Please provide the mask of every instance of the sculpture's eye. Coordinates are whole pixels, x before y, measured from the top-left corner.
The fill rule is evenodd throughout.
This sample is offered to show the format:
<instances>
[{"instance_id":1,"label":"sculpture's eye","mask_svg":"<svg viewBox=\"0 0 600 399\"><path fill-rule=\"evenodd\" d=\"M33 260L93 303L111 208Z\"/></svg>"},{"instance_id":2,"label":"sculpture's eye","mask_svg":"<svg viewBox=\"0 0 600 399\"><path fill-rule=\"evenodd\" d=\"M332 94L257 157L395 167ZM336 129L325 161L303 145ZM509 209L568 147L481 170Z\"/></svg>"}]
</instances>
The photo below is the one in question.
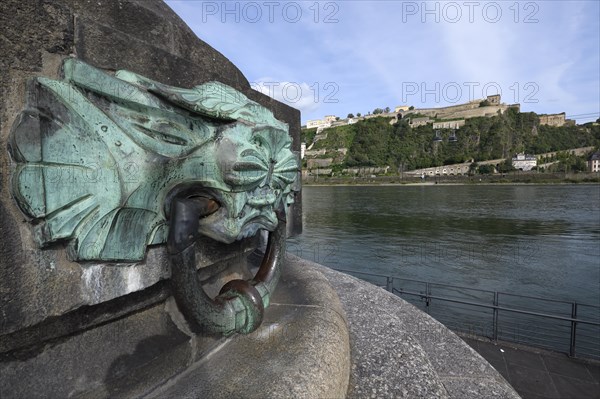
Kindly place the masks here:
<instances>
[{"instance_id":1,"label":"sculpture's eye","mask_svg":"<svg viewBox=\"0 0 600 399\"><path fill-rule=\"evenodd\" d=\"M217 149L217 155L224 180L228 184L236 191L240 189L247 190L263 187L282 188L295 180L297 175L298 163L296 156L291 151L291 139L287 133L269 126L260 126L253 129L245 125L237 124L223 132L223 137Z\"/></svg>"}]
</instances>

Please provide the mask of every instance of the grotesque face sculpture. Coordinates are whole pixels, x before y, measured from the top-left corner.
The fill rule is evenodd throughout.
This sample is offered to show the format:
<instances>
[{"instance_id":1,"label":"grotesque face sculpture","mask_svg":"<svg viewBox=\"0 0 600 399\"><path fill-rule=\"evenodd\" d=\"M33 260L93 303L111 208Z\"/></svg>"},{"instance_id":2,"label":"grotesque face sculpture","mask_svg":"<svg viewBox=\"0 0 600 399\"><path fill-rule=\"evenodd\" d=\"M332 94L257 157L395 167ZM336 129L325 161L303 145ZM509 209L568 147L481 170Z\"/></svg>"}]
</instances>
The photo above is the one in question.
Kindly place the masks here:
<instances>
[{"instance_id":1,"label":"grotesque face sculpture","mask_svg":"<svg viewBox=\"0 0 600 399\"><path fill-rule=\"evenodd\" d=\"M229 191L220 190L215 193L217 202L222 205L219 211L200 221L200 230L206 235L222 242L229 242L254 235L260 227L273 232L278 223L275 213L278 207L288 205L281 202L291 201L290 189L298 172L297 158L289 149L290 144L289 136L270 126L250 126L243 124L237 124L225 130L217 143L216 155L218 168L225 184L236 189Z\"/></svg>"},{"instance_id":2,"label":"grotesque face sculpture","mask_svg":"<svg viewBox=\"0 0 600 399\"><path fill-rule=\"evenodd\" d=\"M227 244L253 235L260 229L274 230L277 225L276 210L287 207L291 203L299 166L297 155L293 153L287 125L275 119L271 112L228 86L212 82L190 89L182 89L161 84L127 71L120 71L113 77L73 58L63 64L64 79L60 81L38 78L30 83L28 107L20 116L11 133L10 152L17 165L13 178L12 192L22 211L33 219L36 239L43 246L62 240L69 240L68 253L72 260L135 261L143 259L147 246L164 243L168 234L169 204L174 195L204 196L215 201L215 212L200 220L200 233Z\"/></svg>"}]
</instances>

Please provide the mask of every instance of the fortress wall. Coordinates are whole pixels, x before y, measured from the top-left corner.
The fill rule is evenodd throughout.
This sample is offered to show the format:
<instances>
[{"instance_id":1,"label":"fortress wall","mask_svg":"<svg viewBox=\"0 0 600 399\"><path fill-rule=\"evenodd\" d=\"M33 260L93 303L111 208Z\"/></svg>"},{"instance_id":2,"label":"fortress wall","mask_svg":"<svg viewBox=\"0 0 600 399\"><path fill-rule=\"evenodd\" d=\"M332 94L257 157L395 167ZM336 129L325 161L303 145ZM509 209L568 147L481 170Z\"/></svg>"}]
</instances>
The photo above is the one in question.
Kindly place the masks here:
<instances>
[{"instance_id":1,"label":"fortress wall","mask_svg":"<svg viewBox=\"0 0 600 399\"><path fill-rule=\"evenodd\" d=\"M405 174L410 175L419 176L423 175L426 176L445 175L449 175L468 174L471 163L459 163L461 164L456 164L434 167L419 169L414 170L405 172Z\"/></svg>"},{"instance_id":2,"label":"fortress wall","mask_svg":"<svg viewBox=\"0 0 600 399\"><path fill-rule=\"evenodd\" d=\"M479 101L475 101L477 102L472 102L465 104L456 105L444 107L436 108L430 108L414 109L403 114L407 115L413 113L417 113L425 115L432 116L437 114L439 118L439 116L472 109L479 108Z\"/></svg>"},{"instance_id":3,"label":"fortress wall","mask_svg":"<svg viewBox=\"0 0 600 399\"><path fill-rule=\"evenodd\" d=\"M318 150L309 150L305 151L305 156L308 157L312 157L321 155L325 155L326 151L326 149L322 149Z\"/></svg>"},{"instance_id":4,"label":"fortress wall","mask_svg":"<svg viewBox=\"0 0 600 399\"><path fill-rule=\"evenodd\" d=\"M479 107L474 109L457 112L452 114L451 117L456 118L466 118L491 116L496 115L499 110L503 114L509 107L505 105L500 105L498 106L493 106Z\"/></svg>"},{"instance_id":5,"label":"fortress wall","mask_svg":"<svg viewBox=\"0 0 600 399\"><path fill-rule=\"evenodd\" d=\"M323 159L311 159L307 160L307 165L308 169L327 167L332 164L333 160L332 158L325 158Z\"/></svg>"}]
</instances>

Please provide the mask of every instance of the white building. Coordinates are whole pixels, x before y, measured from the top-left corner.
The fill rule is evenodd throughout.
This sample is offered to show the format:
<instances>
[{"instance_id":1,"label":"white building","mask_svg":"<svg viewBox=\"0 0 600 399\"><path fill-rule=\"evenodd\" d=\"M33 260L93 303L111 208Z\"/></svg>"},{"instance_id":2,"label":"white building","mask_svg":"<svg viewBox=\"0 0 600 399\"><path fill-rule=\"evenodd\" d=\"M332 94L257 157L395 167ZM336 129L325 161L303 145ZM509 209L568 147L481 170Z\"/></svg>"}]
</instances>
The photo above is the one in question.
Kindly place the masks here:
<instances>
[{"instance_id":1,"label":"white building","mask_svg":"<svg viewBox=\"0 0 600 399\"><path fill-rule=\"evenodd\" d=\"M396 113L408 111L410 107L405 105L403 106L396 106L394 112Z\"/></svg>"},{"instance_id":2,"label":"white building","mask_svg":"<svg viewBox=\"0 0 600 399\"><path fill-rule=\"evenodd\" d=\"M590 172L600 172L600 151L597 151L591 155L588 161L588 168Z\"/></svg>"},{"instance_id":3,"label":"white building","mask_svg":"<svg viewBox=\"0 0 600 399\"><path fill-rule=\"evenodd\" d=\"M524 171L529 171L533 168L537 166L537 158L532 155L528 155L521 153L516 155L516 156L512 158L512 166L516 169Z\"/></svg>"},{"instance_id":4,"label":"white building","mask_svg":"<svg viewBox=\"0 0 600 399\"><path fill-rule=\"evenodd\" d=\"M337 118L335 115L327 115L323 119L313 120L309 120L307 121L306 128L310 129L311 128L326 128L331 127L332 123L336 122Z\"/></svg>"},{"instance_id":5,"label":"white building","mask_svg":"<svg viewBox=\"0 0 600 399\"><path fill-rule=\"evenodd\" d=\"M445 121L435 122L433 124L433 129L459 129L460 127L465 125L465 121L464 119L462 120Z\"/></svg>"}]
</instances>

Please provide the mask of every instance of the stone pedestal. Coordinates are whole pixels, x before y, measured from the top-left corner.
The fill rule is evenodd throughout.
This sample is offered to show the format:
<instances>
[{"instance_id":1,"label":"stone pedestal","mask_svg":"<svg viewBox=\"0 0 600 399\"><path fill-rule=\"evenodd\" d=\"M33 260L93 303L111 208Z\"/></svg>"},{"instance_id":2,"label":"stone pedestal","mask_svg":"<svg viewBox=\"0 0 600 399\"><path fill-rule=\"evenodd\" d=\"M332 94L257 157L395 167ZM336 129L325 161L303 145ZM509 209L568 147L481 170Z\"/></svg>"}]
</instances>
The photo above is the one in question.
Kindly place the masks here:
<instances>
[{"instance_id":1,"label":"stone pedestal","mask_svg":"<svg viewBox=\"0 0 600 399\"><path fill-rule=\"evenodd\" d=\"M344 313L336 293L323 275L314 268L303 268L293 261L285 263L280 283L259 329L248 335L237 335L227 338L216 338L192 334L165 286L154 298L155 302L137 312L73 335L5 354L0 365L0 394L1 398L88 397L225 398L236 397L259 398L288 398L293 397L318 398L343 397L347 389L350 369L350 356L348 332ZM260 256L252 256L250 263L257 266Z\"/></svg>"},{"instance_id":2,"label":"stone pedestal","mask_svg":"<svg viewBox=\"0 0 600 399\"><path fill-rule=\"evenodd\" d=\"M162 1L12 0L0 2L0 24L3 28L0 46L0 236L0 398L72 397L178 397L323 398L379 396L408 397L515 397L514 393L495 371L447 329L402 301L373 286L291 256L286 256L282 277L261 326L250 335L223 337L192 333L173 298L169 260L162 240L152 242L144 256L128 263L67 256L67 243L57 240L40 243L34 239L34 225L41 225L41 216L23 211L16 204L12 184L17 162L32 161L18 153L11 158L7 150L12 127L26 104L27 82L40 76L59 81L64 58L77 58L109 75L123 69L172 86L188 88L210 81L222 82L271 111L277 120L288 125L294 151L300 151L300 112L251 89L246 77L227 59L197 37ZM206 239L197 242L196 266L205 291L213 297L227 280L247 277L246 258L258 245L257 239L247 238L225 246ZM289 234L301 231L301 195L299 191L287 216Z\"/></svg>"}]
</instances>

